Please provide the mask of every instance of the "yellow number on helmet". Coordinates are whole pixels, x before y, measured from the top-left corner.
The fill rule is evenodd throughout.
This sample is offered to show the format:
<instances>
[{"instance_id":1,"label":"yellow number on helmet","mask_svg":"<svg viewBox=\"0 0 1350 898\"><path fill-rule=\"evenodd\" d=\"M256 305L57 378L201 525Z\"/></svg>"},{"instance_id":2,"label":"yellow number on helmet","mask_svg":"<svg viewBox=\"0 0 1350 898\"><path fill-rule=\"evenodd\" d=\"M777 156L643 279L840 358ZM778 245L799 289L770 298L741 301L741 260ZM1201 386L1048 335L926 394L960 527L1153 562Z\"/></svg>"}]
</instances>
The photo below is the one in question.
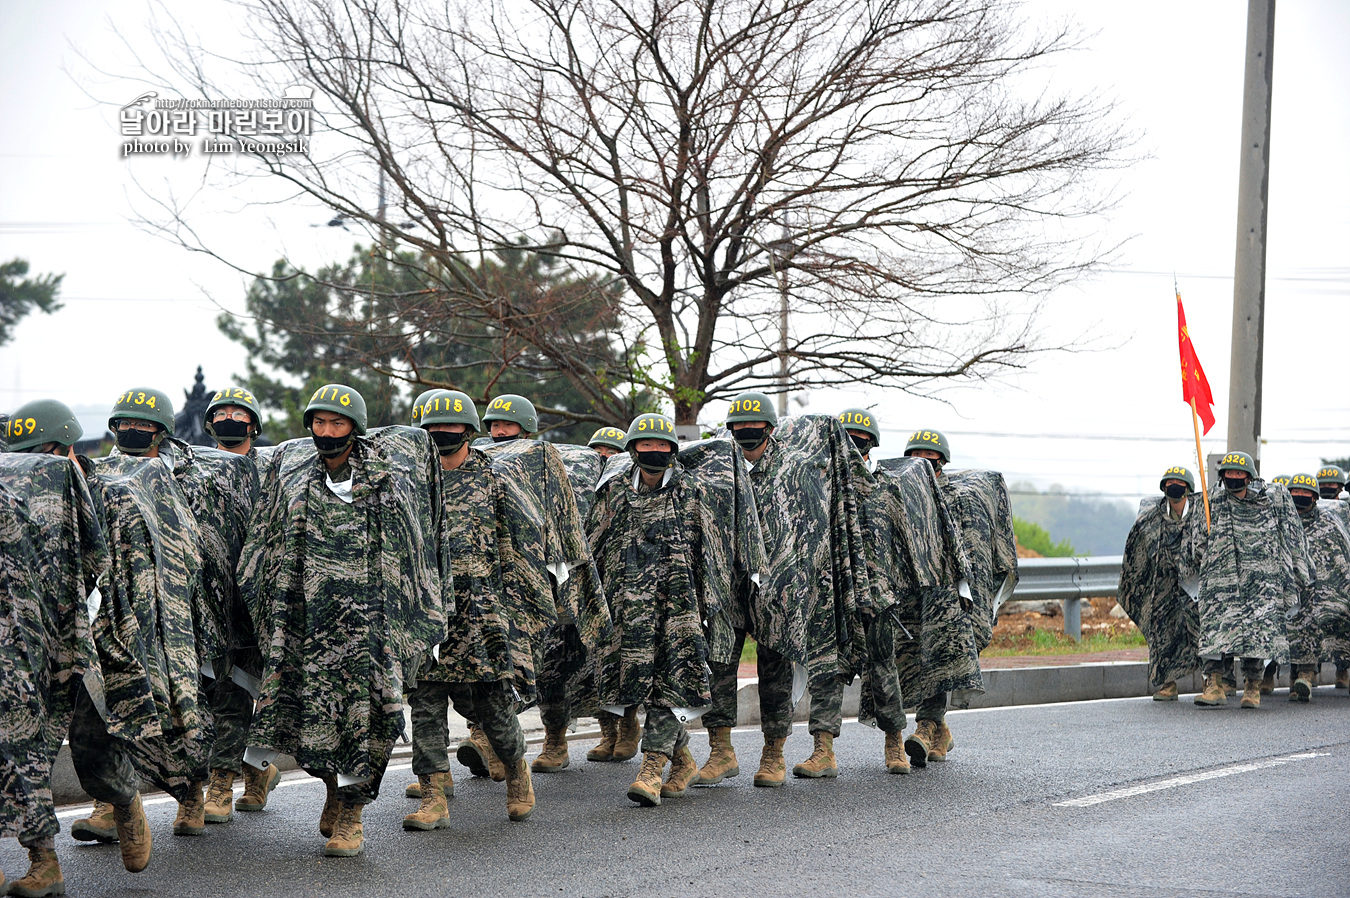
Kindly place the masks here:
<instances>
[{"instance_id":1,"label":"yellow number on helmet","mask_svg":"<svg viewBox=\"0 0 1350 898\"><path fill-rule=\"evenodd\" d=\"M344 393L338 402L345 407L351 405L351 393Z\"/></svg>"}]
</instances>

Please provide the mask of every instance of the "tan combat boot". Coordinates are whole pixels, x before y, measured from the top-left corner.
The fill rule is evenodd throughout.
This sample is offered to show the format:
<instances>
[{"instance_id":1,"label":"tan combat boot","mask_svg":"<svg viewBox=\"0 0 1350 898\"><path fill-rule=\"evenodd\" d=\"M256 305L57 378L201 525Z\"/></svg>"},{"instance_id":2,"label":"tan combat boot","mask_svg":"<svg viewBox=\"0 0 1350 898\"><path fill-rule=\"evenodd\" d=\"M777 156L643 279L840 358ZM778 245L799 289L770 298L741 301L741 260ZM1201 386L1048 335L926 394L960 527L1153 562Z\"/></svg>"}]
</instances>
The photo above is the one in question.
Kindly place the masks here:
<instances>
[{"instance_id":1,"label":"tan combat boot","mask_svg":"<svg viewBox=\"0 0 1350 898\"><path fill-rule=\"evenodd\" d=\"M937 725L935 721L926 719L917 721L915 732L905 739L904 747L914 768L926 768L932 746L936 743Z\"/></svg>"},{"instance_id":2,"label":"tan combat boot","mask_svg":"<svg viewBox=\"0 0 1350 898\"><path fill-rule=\"evenodd\" d=\"M911 765L904 747L902 733L898 731L885 733L885 751L884 756L887 769L891 774L909 774L911 770Z\"/></svg>"},{"instance_id":3,"label":"tan combat boot","mask_svg":"<svg viewBox=\"0 0 1350 898\"><path fill-rule=\"evenodd\" d=\"M708 733L710 752L708 760L700 770L697 785L713 785L727 778L739 776L738 760L731 742L731 727L708 727Z\"/></svg>"},{"instance_id":4,"label":"tan combat boot","mask_svg":"<svg viewBox=\"0 0 1350 898\"><path fill-rule=\"evenodd\" d=\"M1334 689L1350 689L1350 668L1337 666L1334 684Z\"/></svg>"},{"instance_id":5,"label":"tan combat boot","mask_svg":"<svg viewBox=\"0 0 1350 898\"><path fill-rule=\"evenodd\" d=\"M326 796L319 823L319 830L322 836L328 838L333 836L343 805L339 797L337 781L335 777L326 776L321 778L326 788Z\"/></svg>"},{"instance_id":6,"label":"tan combat boot","mask_svg":"<svg viewBox=\"0 0 1350 898\"><path fill-rule=\"evenodd\" d=\"M172 826L173 835L184 836L195 836L202 835L205 830L205 804L203 795L204 783L200 781L195 781L190 784L191 795L188 800L178 803L178 812Z\"/></svg>"},{"instance_id":7,"label":"tan combat boot","mask_svg":"<svg viewBox=\"0 0 1350 898\"><path fill-rule=\"evenodd\" d=\"M616 718L607 714L599 719L599 723L602 735L601 741L595 748L588 751L586 756L588 761L603 762L612 761L617 738L618 722Z\"/></svg>"},{"instance_id":8,"label":"tan combat boot","mask_svg":"<svg viewBox=\"0 0 1350 898\"><path fill-rule=\"evenodd\" d=\"M1254 678L1246 678L1243 696L1240 702L1240 707L1246 709L1252 709L1259 708L1261 692L1261 680Z\"/></svg>"},{"instance_id":9,"label":"tan combat boot","mask_svg":"<svg viewBox=\"0 0 1350 898\"><path fill-rule=\"evenodd\" d=\"M818 732L814 734L814 750L807 760L794 766L793 775L800 778L834 778L838 776L837 762L833 750L833 735L828 732Z\"/></svg>"},{"instance_id":10,"label":"tan combat boot","mask_svg":"<svg viewBox=\"0 0 1350 898\"><path fill-rule=\"evenodd\" d=\"M260 770L248 764L244 764L244 792L235 803L235 810L246 812L255 812L265 810L270 793L277 787L281 775L279 770L273 763Z\"/></svg>"},{"instance_id":11,"label":"tan combat boot","mask_svg":"<svg viewBox=\"0 0 1350 898\"><path fill-rule=\"evenodd\" d=\"M527 820L532 814L535 807L535 797L529 765L522 758L510 767L505 767L507 787L507 806L509 821L518 822Z\"/></svg>"},{"instance_id":12,"label":"tan combat boot","mask_svg":"<svg viewBox=\"0 0 1350 898\"><path fill-rule=\"evenodd\" d=\"M1179 692L1176 681L1169 681L1153 694L1153 700L1161 702L1172 701L1177 701Z\"/></svg>"},{"instance_id":13,"label":"tan combat boot","mask_svg":"<svg viewBox=\"0 0 1350 898\"><path fill-rule=\"evenodd\" d=\"M118 841L113 804L96 800L89 817L73 821L70 830L72 837L81 841L94 841L105 843Z\"/></svg>"},{"instance_id":14,"label":"tan combat boot","mask_svg":"<svg viewBox=\"0 0 1350 898\"><path fill-rule=\"evenodd\" d=\"M1279 664L1272 662L1265 667L1263 677L1260 682L1259 687L1259 694L1265 695L1273 693L1276 683L1276 678L1278 674Z\"/></svg>"},{"instance_id":15,"label":"tan combat boot","mask_svg":"<svg viewBox=\"0 0 1350 898\"><path fill-rule=\"evenodd\" d=\"M231 822L233 817L233 786L235 775L233 771L221 769L211 770L204 810L204 821L210 824L218 824Z\"/></svg>"},{"instance_id":16,"label":"tan combat boot","mask_svg":"<svg viewBox=\"0 0 1350 898\"><path fill-rule=\"evenodd\" d=\"M661 805L662 775L669 758L662 752L646 752L637 778L627 791L627 797L643 807L652 807Z\"/></svg>"},{"instance_id":17,"label":"tan combat boot","mask_svg":"<svg viewBox=\"0 0 1350 898\"><path fill-rule=\"evenodd\" d=\"M25 876L9 885L8 894L30 898L44 898L65 893L63 877L54 849L28 848L30 867ZM3 888L2 876L0 878L0 888Z\"/></svg>"},{"instance_id":18,"label":"tan combat boot","mask_svg":"<svg viewBox=\"0 0 1350 898\"><path fill-rule=\"evenodd\" d=\"M353 857L362 853L364 841L361 819L364 805L341 803L337 819L333 826L333 832L324 848L324 855L332 857Z\"/></svg>"},{"instance_id":19,"label":"tan combat boot","mask_svg":"<svg viewBox=\"0 0 1350 898\"><path fill-rule=\"evenodd\" d=\"M671 767L670 774L661 788L660 793L662 798L683 797L690 786L698 784L700 778L699 767L687 745L677 750L671 761Z\"/></svg>"},{"instance_id":20,"label":"tan combat boot","mask_svg":"<svg viewBox=\"0 0 1350 898\"><path fill-rule=\"evenodd\" d=\"M1309 703L1312 690L1312 684L1310 679L1311 665L1300 665L1296 667L1297 673L1290 690L1290 702ZM1291 671L1292 676L1295 671Z\"/></svg>"},{"instance_id":21,"label":"tan combat boot","mask_svg":"<svg viewBox=\"0 0 1350 898\"><path fill-rule=\"evenodd\" d=\"M784 737L772 738L766 736L759 767L753 779L754 787L780 787L784 785L786 780L786 768L783 752L785 741Z\"/></svg>"},{"instance_id":22,"label":"tan combat boot","mask_svg":"<svg viewBox=\"0 0 1350 898\"><path fill-rule=\"evenodd\" d=\"M500 782L506 779L506 771L505 766L496 755L483 729L475 723L470 729L469 737L461 743L457 750L456 756L460 763L469 768L473 776L480 777L490 776L494 781Z\"/></svg>"},{"instance_id":23,"label":"tan combat boot","mask_svg":"<svg viewBox=\"0 0 1350 898\"><path fill-rule=\"evenodd\" d=\"M553 772L569 767L570 761L568 742L565 730L558 730L546 729L545 738L542 750L530 766L534 772Z\"/></svg>"},{"instance_id":24,"label":"tan combat boot","mask_svg":"<svg viewBox=\"0 0 1350 898\"><path fill-rule=\"evenodd\" d=\"M1321 662L1308 666L1307 676L1312 688L1316 688L1319 684L1320 671L1321 667Z\"/></svg>"},{"instance_id":25,"label":"tan combat boot","mask_svg":"<svg viewBox=\"0 0 1350 898\"><path fill-rule=\"evenodd\" d=\"M945 762L949 751L954 747L954 741L950 730L944 721L937 721L933 740L930 744L927 760L937 762Z\"/></svg>"},{"instance_id":26,"label":"tan combat boot","mask_svg":"<svg viewBox=\"0 0 1350 898\"><path fill-rule=\"evenodd\" d=\"M637 719L638 710L636 706L627 708L623 717L618 723L618 730L612 760L617 762L626 761L636 756L639 749L642 732L642 728Z\"/></svg>"},{"instance_id":27,"label":"tan combat boot","mask_svg":"<svg viewBox=\"0 0 1350 898\"><path fill-rule=\"evenodd\" d=\"M418 810L403 819L403 829L410 831L428 831L448 827L450 823L447 801L443 790L442 779L447 774L436 773L419 776L420 791L423 796Z\"/></svg>"},{"instance_id":28,"label":"tan combat boot","mask_svg":"<svg viewBox=\"0 0 1350 898\"><path fill-rule=\"evenodd\" d=\"M124 867L129 872L141 872L148 865L152 852L152 838L144 812L141 797L138 792L132 802L124 808L114 807L114 817L121 855Z\"/></svg>"},{"instance_id":29,"label":"tan combat boot","mask_svg":"<svg viewBox=\"0 0 1350 898\"><path fill-rule=\"evenodd\" d=\"M448 771L438 774L443 777L442 786L444 796L448 799L454 797L454 783L452 773ZM408 785L405 789L405 795L407 798L420 800L423 795L420 778L419 780Z\"/></svg>"},{"instance_id":30,"label":"tan combat boot","mask_svg":"<svg viewBox=\"0 0 1350 898\"><path fill-rule=\"evenodd\" d=\"M1204 691L1193 700L1195 704L1201 706L1222 706L1227 704L1227 695L1222 673L1210 673L1206 678Z\"/></svg>"}]
</instances>

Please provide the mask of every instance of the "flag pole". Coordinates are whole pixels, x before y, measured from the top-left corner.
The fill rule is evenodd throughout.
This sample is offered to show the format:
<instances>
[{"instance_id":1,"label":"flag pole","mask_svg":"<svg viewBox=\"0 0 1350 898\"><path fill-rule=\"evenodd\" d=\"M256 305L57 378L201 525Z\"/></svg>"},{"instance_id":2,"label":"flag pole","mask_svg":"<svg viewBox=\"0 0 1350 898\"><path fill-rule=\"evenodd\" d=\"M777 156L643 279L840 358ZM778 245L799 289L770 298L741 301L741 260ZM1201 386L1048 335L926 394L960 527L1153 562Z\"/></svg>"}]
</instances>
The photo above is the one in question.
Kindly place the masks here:
<instances>
[{"instance_id":1,"label":"flag pole","mask_svg":"<svg viewBox=\"0 0 1350 898\"><path fill-rule=\"evenodd\" d=\"M1193 396L1190 401L1192 412L1194 432L1196 441L1197 461L1199 471L1201 491L1204 501L1207 531L1211 528L1210 507L1208 497L1208 486L1205 478L1204 459L1201 447L1201 435L1195 399Z\"/></svg>"}]
</instances>

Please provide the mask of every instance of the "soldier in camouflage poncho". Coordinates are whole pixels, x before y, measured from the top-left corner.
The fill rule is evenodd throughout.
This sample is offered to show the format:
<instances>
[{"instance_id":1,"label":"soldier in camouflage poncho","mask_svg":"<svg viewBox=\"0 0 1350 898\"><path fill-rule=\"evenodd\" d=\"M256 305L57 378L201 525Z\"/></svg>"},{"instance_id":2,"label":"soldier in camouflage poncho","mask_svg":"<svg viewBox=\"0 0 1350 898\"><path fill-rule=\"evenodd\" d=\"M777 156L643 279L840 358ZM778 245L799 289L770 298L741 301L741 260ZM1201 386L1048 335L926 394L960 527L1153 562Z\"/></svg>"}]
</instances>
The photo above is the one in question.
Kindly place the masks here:
<instances>
[{"instance_id":1,"label":"soldier in camouflage poncho","mask_svg":"<svg viewBox=\"0 0 1350 898\"><path fill-rule=\"evenodd\" d=\"M1291 701L1309 702L1323 658L1329 657L1339 665L1345 661L1350 640L1350 528L1337 512L1337 500L1318 500L1318 482L1310 475L1303 474L1292 477L1288 489L1306 534L1315 581L1295 615L1288 623L1292 670Z\"/></svg>"},{"instance_id":2,"label":"soldier in camouflage poncho","mask_svg":"<svg viewBox=\"0 0 1350 898\"><path fill-rule=\"evenodd\" d=\"M329 791L319 823L328 856L353 856L363 851L362 809L376 798L394 739L404 731L403 696L405 672L417 669L447 634L434 526L441 505L433 444L425 431L393 426L366 434L365 402L357 391L337 383L316 390L304 414L313 439L279 445L263 468L256 510L240 560L239 584L257 623L264 664L259 701L250 739L256 747L293 754L304 769L323 779ZM257 759L251 747L245 762Z\"/></svg>"},{"instance_id":3,"label":"soldier in camouflage poncho","mask_svg":"<svg viewBox=\"0 0 1350 898\"><path fill-rule=\"evenodd\" d=\"M0 602L0 772L0 836L15 836L30 853L30 871L13 885L13 894L54 894L64 887L53 838L59 830L51 793L51 768L69 727L81 680L96 663L85 599L94 590L96 578L108 568L108 556L93 503L77 465L68 458L37 454L30 456L0 455ZM16 439L15 450L41 452L45 441L32 444ZM21 409L15 418L25 421L31 416ZM56 449L70 452L69 444L60 443Z\"/></svg>"},{"instance_id":4,"label":"soldier in camouflage poncho","mask_svg":"<svg viewBox=\"0 0 1350 898\"><path fill-rule=\"evenodd\" d=\"M975 470L949 471L950 447L945 435L935 430L919 430L910 435L904 455L926 459L933 469L948 512L954 521L965 556L966 580L955 587L945 586L924 595L922 614L924 636L919 639L923 659L915 663L910 643L898 645L901 682L909 698L917 701L915 730L904 743L913 766L924 767L929 760L944 761L955 743L944 716L949 699L958 707L966 706L969 694L984 690L977 655L988 645L999 606L1011 595L1017 581L1017 560L1007 488L1001 473Z\"/></svg>"},{"instance_id":5,"label":"soldier in camouflage poncho","mask_svg":"<svg viewBox=\"0 0 1350 898\"><path fill-rule=\"evenodd\" d=\"M1195 604L1181 586L1179 566L1183 531L1188 510L1194 514L1195 479L1189 470L1180 466L1169 468L1163 475L1158 486L1166 495L1142 500L1136 521L1126 540L1118 597L1119 603L1145 636L1149 657L1149 677L1156 701L1175 701L1178 694L1177 680L1194 672L1200 664L1197 648L1199 625Z\"/></svg>"},{"instance_id":6,"label":"soldier in camouflage poncho","mask_svg":"<svg viewBox=\"0 0 1350 898\"><path fill-rule=\"evenodd\" d=\"M635 418L625 438L630 459L614 458L606 466L588 522L591 545L613 616L614 637L598 654L599 700L615 714L641 704L647 708L642 767L627 796L643 806L659 805L663 798L679 797L700 779L683 722L698 716L710 704L711 664L732 664L735 638L725 611L730 605L748 602L763 563L763 546L749 491L737 475L738 459L733 446L721 440L695 444L677 453L673 422L668 417L648 414ZM673 767L664 785L660 778L668 761Z\"/></svg>"},{"instance_id":7,"label":"soldier in camouflage poncho","mask_svg":"<svg viewBox=\"0 0 1350 898\"><path fill-rule=\"evenodd\" d=\"M1246 681L1241 705L1245 708L1259 708L1263 658L1282 664L1290 659L1286 622L1312 584L1313 574L1304 531L1287 490L1258 480L1254 464L1245 452L1228 452L1218 466L1221 483L1212 492L1210 502L1212 528L1206 531L1204 515L1193 515L1187 522L1182 549L1182 575L1199 577L1199 650L1206 679L1205 691L1194 701L1203 707L1227 704L1221 671L1240 656Z\"/></svg>"}]
</instances>

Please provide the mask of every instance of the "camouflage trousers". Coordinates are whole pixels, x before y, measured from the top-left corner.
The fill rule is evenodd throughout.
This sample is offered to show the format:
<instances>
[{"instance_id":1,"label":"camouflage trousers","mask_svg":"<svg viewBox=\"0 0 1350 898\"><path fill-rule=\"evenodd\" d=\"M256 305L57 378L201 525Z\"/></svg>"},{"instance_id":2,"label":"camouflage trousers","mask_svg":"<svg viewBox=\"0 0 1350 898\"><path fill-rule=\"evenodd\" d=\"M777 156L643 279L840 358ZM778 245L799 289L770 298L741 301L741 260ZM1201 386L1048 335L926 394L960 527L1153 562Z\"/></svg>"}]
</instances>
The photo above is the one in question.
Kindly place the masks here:
<instances>
[{"instance_id":1,"label":"camouflage trousers","mask_svg":"<svg viewBox=\"0 0 1350 898\"><path fill-rule=\"evenodd\" d=\"M248 736L254 708L254 700L247 690L240 686L227 676L222 676L210 682L205 690L214 721L216 738L212 745L209 757L210 770L227 770L239 775L243 770L243 756L248 743Z\"/></svg>"},{"instance_id":2,"label":"camouflage trousers","mask_svg":"<svg viewBox=\"0 0 1350 898\"><path fill-rule=\"evenodd\" d=\"M504 764L513 765L525 756L525 740L515 710L515 696L506 682L445 683L423 680L407 694L412 720L412 771L419 776L449 771L449 752L448 712L452 702L456 713L482 727L493 750Z\"/></svg>"},{"instance_id":3,"label":"camouflage trousers","mask_svg":"<svg viewBox=\"0 0 1350 898\"><path fill-rule=\"evenodd\" d=\"M1230 676L1235 684L1236 677L1232 673L1235 656L1231 654L1225 654L1220 658L1202 658L1202 673L1207 677L1214 673L1222 673L1227 681ZM1249 679L1261 679L1265 669L1264 659L1243 657L1241 661L1243 676Z\"/></svg>"},{"instance_id":4,"label":"camouflage trousers","mask_svg":"<svg viewBox=\"0 0 1350 898\"><path fill-rule=\"evenodd\" d=\"M365 805L374 802L378 797L380 786L389 760L393 745L393 739L370 742L369 759L372 776L363 782L341 787L337 790L338 799L346 804ZM305 768L307 773L317 778L321 778L331 772Z\"/></svg>"},{"instance_id":5,"label":"camouflage trousers","mask_svg":"<svg viewBox=\"0 0 1350 898\"><path fill-rule=\"evenodd\" d=\"M680 749L689 745L689 735L686 727L669 708L648 706L641 748L644 753L657 752L672 758Z\"/></svg>"},{"instance_id":6,"label":"camouflage trousers","mask_svg":"<svg viewBox=\"0 0 1350 898\"><path fill-rule=\"evenodd\" d=\"M793 711L791 691L793 678L793 666L791 661L779 653L760 644L757 648L758 687L762 730L765 736L771 738L785 738L791 733ZM744 630L737 629L734 650L731 656L736 660L727 665L711 664L713 679L711 691L712 705L702 718L706 727L733 727L737 725L737 696L739 660L747 634Z\"/></svg>"},{"instance_id":7,"label":"camouflage trousers","mask_svg":"<svg viewBox=\"0 0 1350 898\"><path fill-rule=\"evenodd\" d=\"M945 692L940 692L920 702L915 713L916 721L929 720L941 723L945 721L945 717L949 694Z\"/></svg>"},{"instance_id":8,"label":"camouflage trousers","mask_svg":"<svg viewBox=\"0 0 1350 898\"><path fill-rule=\"evenodd\" d=\"M887 651L871 652L872 642L869 637L868 675L862 678L863 687L871 692L870 713L875 716L876 725L885 732L890 733L904 731L906 720L894 650L888 644ZM809 733L827 732L836 738L841 734L843 694L853 676L832 675L819 677L809 682L810 700Z\"/></svg>"},{"instance_id":9,"label":"camouflage trousers","mask_svg":"<svg viewBox=\"0 0 1350 898\"><path fill-rule=\"evenodd\" d=\"M128 747L124 740L109 734L105 722L96 709L86 688L81 684L76 699L74 713L68 737L73 765L83 790L94 799L125 807L132 802L140 788L140 781Z\"/></svg>"},{"instance_id":10,"label":"camouflage trousers","mask_svg":"<svg viewBox=\"0 0 1350 898\"><path fill-rule=\"evenodd\" d=\"M573 691L585 688L587 654L574 625L554 627L546 638L544 645L544 658L537 668L536 683L541 720L547 730L565 730L574 720Z\"/></svg>"}]
</instances>

